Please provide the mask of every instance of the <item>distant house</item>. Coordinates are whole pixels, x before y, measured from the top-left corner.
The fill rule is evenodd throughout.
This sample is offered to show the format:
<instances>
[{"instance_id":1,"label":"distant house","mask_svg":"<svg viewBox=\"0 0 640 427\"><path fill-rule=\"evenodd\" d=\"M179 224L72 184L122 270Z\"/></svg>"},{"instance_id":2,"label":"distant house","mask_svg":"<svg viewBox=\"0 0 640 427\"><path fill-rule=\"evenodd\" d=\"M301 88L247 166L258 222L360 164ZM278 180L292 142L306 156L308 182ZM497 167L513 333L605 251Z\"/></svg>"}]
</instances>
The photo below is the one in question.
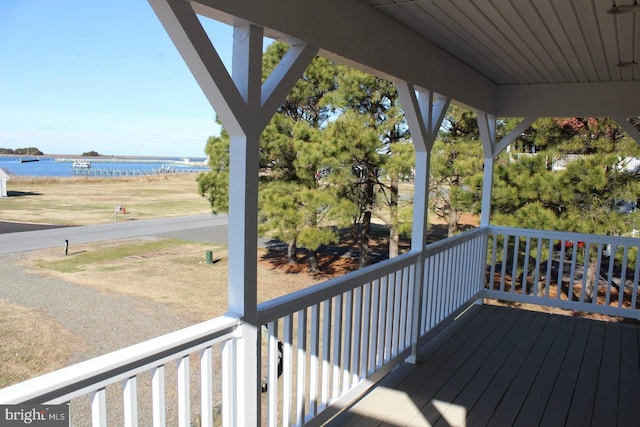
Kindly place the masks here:
<instances>
[{"instance_id":1,"label":"distant house","mask_svg":"<svg viewBox=\"0 0 640 427\"><path fill-rule=\"evenodd\" d=\"M9 176L4 170L0 169L0 197L7 197L7 181L9 180Z\"/></svg>"}]
</instances>

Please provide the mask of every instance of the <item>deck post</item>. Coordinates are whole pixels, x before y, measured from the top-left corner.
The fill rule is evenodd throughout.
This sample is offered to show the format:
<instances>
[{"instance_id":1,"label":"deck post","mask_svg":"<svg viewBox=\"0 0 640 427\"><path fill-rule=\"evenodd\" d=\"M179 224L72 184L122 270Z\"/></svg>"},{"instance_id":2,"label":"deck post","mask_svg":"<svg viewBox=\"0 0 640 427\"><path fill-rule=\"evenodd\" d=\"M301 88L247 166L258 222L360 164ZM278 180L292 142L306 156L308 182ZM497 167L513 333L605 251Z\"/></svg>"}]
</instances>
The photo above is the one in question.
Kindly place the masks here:
<instances>
[{"instance_id":1,"label":"deck post","mask_svg":"<svg viewBox=\"0 0 640 427\"><path fill-rule=\"evenodd\" d=\"M232 70L230 75L211 41L200 23L191 3L181 0L149 0L150 4L223 124L230 136L229 177L229 236L233 236L229 243L228 311L242 320L235 344L223 353L223 368L227 376L223 392L226 396L227 408L232 414L223 415L225 424L252 426L258 425L260 417L260 336L257 321L257 259L259 144L262 131L318 51L301 43L293 43L286 55L263 84L262 71L263 28L238 19L234 24Z\"/></svg>"},{"instance_id":2,"label":"deck post","mask_svg":"<svg viewBox=\"0 0 640 427\"><path fill-rule=\"evenodd\" d=\"M410 83L399 81L396 86L408 122L416 152L416 158L414 184L414 206L411 251L424 253L426 243L429 207L428 209L430 155L435 139L450 102L449 98L438 96L433 92L419 90ZM418 344L421 333L422 303L426 286L425 279L425 267L424 256L421 256L416 266L411 322L407 327L411 329L411 354L406 361L416 364L417 358Z\"/></svg>"},{"instance_id":3,"label":"deck post","mask_svg":"<svg viewBox=\"0 0 640 427\"><path fill-rule=\"evenodd\" d=\"M481 215L480 226L485 227L489 225L491 212L492 184L493 182L494 154L496 135L496 117L483 112L478 112L477 117L480 134L483 146L484 156L484 169L482 193Z\"/></svg>"},{"instance_id":4,"label":"deck post","mask_svg":"<svg viewBox=\"0 0 640 427\"><path fill-rule=\"evenodd\" d=\"M496 141L496 117L481 111L477 111L477 117L484 154L484 170L480 227L487 227L490 223L492 189L494 165L495 158L504 150L529 127L536 119L536 117L529 116L520 121L512 130L499 141Z\"/></svg>"}]
</instances>

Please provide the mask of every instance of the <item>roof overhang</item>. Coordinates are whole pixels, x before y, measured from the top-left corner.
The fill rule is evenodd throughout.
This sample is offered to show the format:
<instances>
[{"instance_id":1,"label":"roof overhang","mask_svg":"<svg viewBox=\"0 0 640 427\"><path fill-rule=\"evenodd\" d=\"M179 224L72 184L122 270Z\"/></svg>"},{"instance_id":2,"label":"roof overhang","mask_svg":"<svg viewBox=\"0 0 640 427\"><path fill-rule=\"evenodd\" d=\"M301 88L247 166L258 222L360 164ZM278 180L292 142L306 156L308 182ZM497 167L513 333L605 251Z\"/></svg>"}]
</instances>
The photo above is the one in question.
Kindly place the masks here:
<instances>
[{"instance_id":1,"label":"roof overhang","mask_svg":"<svg viewBox=\"0 0 640 427\"><path fill-rule=\"evenodd\" d=\"M293 0L245 0L241 1L219 0L192 0L192 5L198 14L231 24L240 20L262 27L268 37L292 43L303 43L318 48L322 56L341 62L392 80L408 81L419 87L450 97L456 103L500 117L551 116L640 116L640 81L586 81L561 83L535 82L524 84L498 84L454 52L448 52L433 41L404 23L366 1L356 0L327 0L320 2Z\"/></svg>"}]
</instances>

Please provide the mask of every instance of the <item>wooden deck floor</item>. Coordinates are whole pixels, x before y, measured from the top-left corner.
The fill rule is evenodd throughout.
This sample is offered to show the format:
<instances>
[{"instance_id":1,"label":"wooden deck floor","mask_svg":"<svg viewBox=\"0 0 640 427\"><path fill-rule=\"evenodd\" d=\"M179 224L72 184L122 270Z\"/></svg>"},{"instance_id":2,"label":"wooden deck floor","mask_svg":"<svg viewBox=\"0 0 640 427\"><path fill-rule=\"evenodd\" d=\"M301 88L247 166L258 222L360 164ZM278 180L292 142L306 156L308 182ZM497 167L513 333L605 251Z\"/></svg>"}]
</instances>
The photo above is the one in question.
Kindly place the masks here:
<instances>
[{"instance_id":1,"label":"wooden deck floor","mask_svg":"<svg viewBox=\"0 0 640 427\"><path fill-rule=\"evenodd\" d=\"M360 401L333 421L331 426L564 426L640 426L640 385L639 328L634 325L533 312L503 307L485 305L473 307L432 340L421 352L421 362L417 365L403 364L390 373Z\"/></svg>"}]
</instances>

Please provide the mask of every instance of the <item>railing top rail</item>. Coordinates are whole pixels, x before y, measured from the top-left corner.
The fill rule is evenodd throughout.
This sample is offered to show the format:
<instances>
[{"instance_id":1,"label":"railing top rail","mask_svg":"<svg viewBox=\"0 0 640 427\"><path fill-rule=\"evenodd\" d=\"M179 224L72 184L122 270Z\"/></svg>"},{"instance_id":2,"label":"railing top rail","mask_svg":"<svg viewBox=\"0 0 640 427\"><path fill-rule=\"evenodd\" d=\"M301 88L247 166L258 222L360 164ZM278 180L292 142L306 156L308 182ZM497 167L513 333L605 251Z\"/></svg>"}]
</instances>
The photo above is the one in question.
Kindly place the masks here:
<instances>
[{"instance_id":1,"label":"railing top rail","mask_svg":"<svg viewBox=\"0 0 640 427\"><path fill-rule=\"evenodd\" d=\"M260 323L266 323L311 306L345 292L411 265L418 261L420 253L408 252L392 259L382 261L373 265L327 281L263 303L258 305L258 318Z\"/></svg>"},{"instance_id":2,"label":"railing top rail","mask_svg":"<svg viewBox=\"0 0 640 427\"><path fill-rule=\"evenodd\" d=\"M37 403L62 403L89 391L98 389L115 381L132 376L153 366L160 366L164 360L173 360L182 353L187 354L212 343L230 337L240 323L239 318L226 314L221 316L132 346L31 379L0 390L0 404Z\"/></svg>"},{"instance_id":3,"label":"railing top rail","mask_svg":"<svg viewBox=\"0 0 640 427\"><path fill-rule=\"evenodd\" d=\"M543 238L555 240L567 240L583 242L621 245L628 246L635 246L640 245L640 238L603 235L589 234L563 231L543 230L497 226L489 226L490 232L498 234L516 235L526 237Z\"/></svg>"},{"instance_id":4,"label":"railing top rail","mask_svg":"<svg viewBox=\"0 0 640 427\"><path fill-rule=\"evenodd\" d=\"M486 227L479 227L448 238L437 241L426 246L424 255L429 256L439 252L442 252L455 246L462 244L475 238L489 233Z\"/></svg>"}]
</instances>

